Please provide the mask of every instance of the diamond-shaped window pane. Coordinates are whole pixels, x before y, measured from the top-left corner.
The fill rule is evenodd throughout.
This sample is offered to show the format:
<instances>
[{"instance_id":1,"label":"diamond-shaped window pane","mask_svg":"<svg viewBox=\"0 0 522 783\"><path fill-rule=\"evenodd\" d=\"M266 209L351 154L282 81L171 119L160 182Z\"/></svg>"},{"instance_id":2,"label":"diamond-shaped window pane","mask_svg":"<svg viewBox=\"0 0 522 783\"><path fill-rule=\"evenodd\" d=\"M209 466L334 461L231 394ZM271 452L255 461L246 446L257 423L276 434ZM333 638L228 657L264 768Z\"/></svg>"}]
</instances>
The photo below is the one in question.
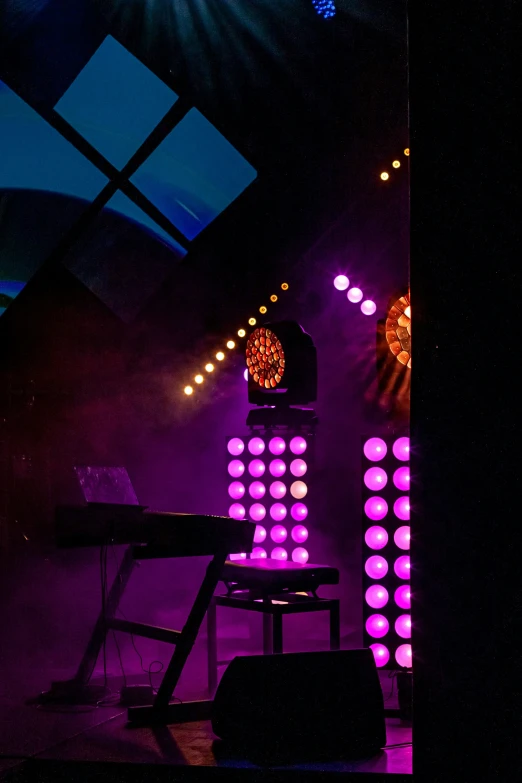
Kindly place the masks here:
<instances>
[{"instance_id":1,"label":"diamond-shaped window pane","mask_svg":"<svg viewBox=\"0 0 522 783\"><path fill-rule=\"evenodd\" d=\"M198 110L192 109L187 114L133 175L130 179L168 219L189 239L193 239L213 220L236 199L257 176L257 172L244 158Z\"/></svg>"},{"instance_id":2,"label":"diamond-shaped window pane","mask_svg":"<svg viewBox=\"0 0 522 783\"><path fill-rule=\"evenodd\" d=\"M145 66L109 35L101 45L56 105L55 110L111 163L120 170L125 165L177 100L178 96Z\"/></svg>"}]
</instances>

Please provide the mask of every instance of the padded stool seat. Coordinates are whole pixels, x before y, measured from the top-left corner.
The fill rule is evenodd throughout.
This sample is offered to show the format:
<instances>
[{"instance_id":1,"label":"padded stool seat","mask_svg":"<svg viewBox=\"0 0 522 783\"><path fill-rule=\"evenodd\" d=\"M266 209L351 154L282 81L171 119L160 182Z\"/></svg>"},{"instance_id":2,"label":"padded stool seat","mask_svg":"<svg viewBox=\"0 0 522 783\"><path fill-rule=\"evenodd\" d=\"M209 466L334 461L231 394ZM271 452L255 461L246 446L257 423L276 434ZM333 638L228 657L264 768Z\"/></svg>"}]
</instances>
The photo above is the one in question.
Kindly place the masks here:
<instances>
[{"instance_id":1,"label":"padded stool seat","mask_svg":"<svg viewBox=\"0 0 522 783\"><path fill-rule=\"evenodd\" d=\"M217 686L217 667L229 662L217 660L217 606L237 608L263 613L263 653L268 654L283 652L283 630L282 619L284 615L328 610L330 615L330 650L338 650L340 646L340 621L339 600L319 597L316 592L321 585L334 585L339 583L339 569L328 566L259 558L245 561L226 561L221 578L227 588L226 595L214 595L207 612L208 646L208 671L209 693L213 694Z\"/></svg>"}]
</instances>

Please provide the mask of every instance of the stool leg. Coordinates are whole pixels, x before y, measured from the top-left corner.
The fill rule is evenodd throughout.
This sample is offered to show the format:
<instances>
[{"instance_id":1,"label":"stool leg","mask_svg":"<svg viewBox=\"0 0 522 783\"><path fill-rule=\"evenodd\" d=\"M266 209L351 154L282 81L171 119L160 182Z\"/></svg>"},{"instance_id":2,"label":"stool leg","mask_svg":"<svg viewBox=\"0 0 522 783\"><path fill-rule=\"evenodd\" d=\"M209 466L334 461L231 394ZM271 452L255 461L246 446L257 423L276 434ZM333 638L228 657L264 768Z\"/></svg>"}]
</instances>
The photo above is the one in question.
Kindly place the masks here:
<instances>
[{"instance_id":1,"label":"stool leg","mask_svg":"<svg viewBox=\"0 0 522 783\"><path fill-rule=\"evenodd\" d=\"M217 606L212 600L207 611L207 626L208 680L208 688L210 697L212 697L217 687Z\"/></svg>"},{"instance_id":2,"label":"stool leg","mask_svg":"<svg viewBox=\"0 0 522 783\"><path fill-rule=\"evenodd\" d=\"M263 655L269 655L273 653L273 638L272 619L270 613L263 613Z\"/></svg>"},{"instance_id":3,"label":"stool leg","mask_svg":"<svg viewBox=\"0 0 522 783\"><path fill-rule=\"evenodd\" d=\"M340 650L340 605L338 600L335 601L332 601L330 608L330 650Z\"/></svg>"},{"instance_id":4,"label":"stool leg","mask_svg":"<svg viewBox=\"0 0 522 783\"><path fill-rule=\"evenodd\" d=\"M282 614L278 613L274 613L272 616L273 628L273 652L276 654L282 654L283 650L283 618Z\"/></svg>"}]
</instances>

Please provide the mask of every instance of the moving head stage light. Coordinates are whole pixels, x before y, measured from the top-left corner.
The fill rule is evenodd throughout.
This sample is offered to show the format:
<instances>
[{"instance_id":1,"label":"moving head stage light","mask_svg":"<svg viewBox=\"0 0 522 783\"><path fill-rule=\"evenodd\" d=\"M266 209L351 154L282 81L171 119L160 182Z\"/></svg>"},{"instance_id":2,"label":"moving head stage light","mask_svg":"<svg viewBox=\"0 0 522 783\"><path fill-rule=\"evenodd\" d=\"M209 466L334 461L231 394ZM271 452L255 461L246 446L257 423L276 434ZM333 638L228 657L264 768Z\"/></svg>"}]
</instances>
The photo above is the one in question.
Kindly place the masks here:
<instances>
[{"instance_id":1,"label":"moving head stage light","mask_svg":"<svg viewBox=\"0 0 522 783\"><path fill-rule=\"evenodd\" d=\"M249 336L246 349L246 362L248 370L248 402L258 406L284 406L309 404L317 399L317 361L316 350L311 337L294 321L282 321L256 328Z\"/></svg>"}]
</instances>

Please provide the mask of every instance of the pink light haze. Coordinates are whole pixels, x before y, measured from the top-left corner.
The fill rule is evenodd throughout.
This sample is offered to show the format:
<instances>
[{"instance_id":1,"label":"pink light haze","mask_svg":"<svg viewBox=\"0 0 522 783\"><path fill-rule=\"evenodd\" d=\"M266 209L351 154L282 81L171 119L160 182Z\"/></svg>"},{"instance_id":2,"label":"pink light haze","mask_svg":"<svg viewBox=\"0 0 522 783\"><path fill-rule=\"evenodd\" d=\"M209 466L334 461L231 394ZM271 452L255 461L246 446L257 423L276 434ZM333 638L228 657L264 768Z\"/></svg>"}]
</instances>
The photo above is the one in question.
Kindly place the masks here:
<instances>
[{"instance_id":1,"label":"pink light haze","mask_svg":"<svg viewBox=\"0 0 522 783\"><path fill-rule=\"evenodd\" d=\"M382 497L374 496L367 500L364 507L365 513L372 521L380 521L388 514L388 504Z\"/></svg>"},{"instance_id":2,"label":"pink light haze","mask_svg":"<svg viewBox=\"0 0 522 783\"><path fill-rule=\"evenodd\" d=\"M393 479L394 484L399 490L408 492L410 488L410 470L408 466L404 466L399 468L394 472Z\"/></svg>"},{"instance_id":3,"label":"pink light haze","mask_svg":"<svg viewBox=\"0 0 522 783\"><path fill-rule=\"evenodd\" d=\"M245 507L239 503L235 503L230 506L229 511L229 516L235 519L240 520L244 519L246 514Z\"/></svg>"},{"instance_id":4,"label":"pink light haze","mask_svg":"<svg viewBox=\"0 0 522 783\"><path fill-rule=\"evenodd\" d=\"M365 570L368 576L373 579L381 579L388 573L388 564L385 558L379 555L374 555L367 559L365 565Z\"/></svg>"},{"instance_id":5,"label":"pink light haze","mask_svg":"<svg viewBox=\"0 0 522 783\"><path fill-rule=\"evenodd\" d=\"M306 518L308 514L308 510L306 506L302 503L295 503L291 508L291 514L292 518L296 521L302 521Z\"/></svg>"},{"instance_id":6,"label":"pink light haze","mask_svg":"<svg viewBox=\"0 0 522 783\"><path fill-rule=\"evenodd\" d=\"M401 526L395 531L394 536L394 541L397 547L403 550L410 550L410 539L411 535L409 526Z\"/></svg>"},{"instance_id":7,"label":"pink light haze","mask_svg":"<svg viewBox=\"0 0 522 783\"><path fill-rule=\"evenodd\" d=\"M307 465L305 461L301 459L294 459L290 465L290 471L294 477L301 477L306 474L307 469Z\"/></svg>"},{"instance_id":8,"label":"pink light haze","mask_svg":"<svg viewBox=\"0 0 522 783\"><path fill-rule=\"evenodd\" d=\"M389 632L389 622L382 614L373 614L368 617L365 625L367 633L373 638L382 638Z\"/></svg>"},{"instance_id":9,"label":"pink light haze","mask_svg":"<svg viewBox=\"0 0 522 783\"><path fill-rule=\"evenodd\" d=\"M239 438L232 438L228 443L227 448L229 453L234 456L239 456L243 453L244 449L244 442Z\"/></svg>"},{"instance_id":10,"label":"pink light haze","mask_svg":"<svg viewBox=\"0 0 522 783\"><path fill-rule=\"evenodd\" d=\"M249 441L248 445L248 449L251 454L255 456L262 454L265 449L265 443L262 439L258 437L254 437Z\"/></svg>"},{"instance_id":11,"label":"pink light haze","mask_svg":"<svg viewBox=\"0 0 522 783\"><path fill-rule=\"evenodd\" d=\"M238 478L242 476L245 470L244 463L237 459L231 461L228 466L228 471L231 476L235 478Z\"/></svg>"},{"instance_id":12,"label":"pink light haze","mask_svg":"<svg viewBox=\"0 0 522 783\"><path fill-rule=\"evenodd\" d=\"M395 630L398 635L402 638L408 639L411 638L411 617L409 614L405 614L398 617L395 622Z\"/></svg>"},{"instance_id":13,"label":"pink light haze","mask_svg":"<svg viewBox=\"0 0 522 783\"><path fill-rule=\"evenodd\" d=\"M287 531L285 527L281 525L275 525L271 530L270 535L271 539L276 543L282 543L286 540L287 536Z\"/></svg>"},{"instance_id":14,"label":"pink light haze","mask_svg":"<svg viewBox=\"0 0 522 783\"><path fill-rule=\"evenodd\" d=\"M306 439L301 436L295 436L290 442L290 450L293 454L297 455L301 455L306 451L307 447L307 443Z\"/></svg>"},{"instance_id":15,"label":"pink light haze","mask_svg":"<svg viewBox=\"0 0 522 783\"><path fill-rule=\"evenodd\" d=\"M228 490L230 497L236 500L240 500L244 496L245 492L245 488L243 484L238 481L233 481L229 486Z\"/></svg>"},{"instance_id":16,"label":"pink light haze","mask_svg":"<svg viewBox=\"0 0 522 783\"><path fill-rule=\"evenodd\" d=\"M269 445L269 449L272 454L277 456L282 454L286 448L286 444L283 438L279 437L275 437L270 440Z\"/></svg>"},{"instance_id":17,"label":"pink light haze","mask_svg":"<svg viewBox=\"0 0 522 783\"><path fill-rule=\"evenodd\" d=\"M266 538L267 534L266 530L263 526L257 525L255 530L254 537L254 543L262 543Z\"/></svg>"},{"instance_id":18,"label":"pink light haze","mask_svg":"<svg viewBox=\"0 0 522 783\"><path fill-rule=\"evenodd\" d=\"M276 459L271 461L269 468L271 475L275 477L279 477L283 476L286 470L286 465L284 461L280 459Z\"/></svg>"},{"instance_id":19,"label":"pink light haze","mask_svg":"<svg viewBox=\"0 0 522 783\"><path fill-rule=\"evenodd\" d=\"M379 467L372 467L365 472L364 481L366 487L372 491L378 491L386 486L388 479L386 471Z\"/></svg>"},{"instance_id":20,"label":"pink light haze","mask_svg":"<svg viewBox=\"0 0 522 783\"><path fill-rule=\"evenodd\" d=\"M376 584L368 588L365 594L365 600L369 606L375 609L381 609L388 603L389 597L388 591L382 585Z\"/></svg>"},{"instance_id":21,"label":"pink light haze","mask_svg":"<svg viewBox=\"0 0 522 783\"><path fill-rule=\"evenodd\" d=\"M410 668L412 667L412 655L411 644L401 644L397 649L395 653L395 657L397 662L401 667Z\"/></svg>"},{"instance_id":22,"label":"pink light haze","mask_svg":"<svg viewBox=\"0 0 522 783\"><path fill-rule=\"evenodd\" d=\"M293 550L292 555L292 560L295 562L304 564L308 561L309 557L309 553L304 547L298 547Z\"/></svg>"},{"instance_id":23,"label":"pink light haze","mask_svg":"<svg viewBox=\"0 0 522 783\"><path fill-rule=\"evenodd\" d=\"M396 440L393 445L393 453L396 458L402 461L407 461L410 457L410 441L409 437L401 437Z\"/></svg>"},{"instance_id":24,"label":"pink light haze","mask_svg":"<svg viewBox=\"0 0 522 783\"><path fill-rule=\"evenodd\" d=\"M281 547L277 547L272 550L271 555L271 559L282 560L287 560L288 558L288 554L286 550Z\"/></svg>"},{"instance_id":25,"label":"pink light haze","mask_svg":"<svg viewBox=\"0 0 522 783\"><path fill-rule=\"evenodd\" d=\"M265 465L260 459L255 459L249 463L249 467L248 468L249 472L253 477L258 478L264 474L265 470Z\"/></svg>"},{"instance_id":26,"label":"pink light haze","mask_svg":"<svg viewBox=\"0 0 522 783\"><path fill-rule=\"evenodd\" d=\"M374 655L375 660L377 668L384 666L388 663L390 656L389 649L384 645L379 643L375 643L369 646Z\"/></svg>"},{"instance_id":27,"label":"pink light haze","mask_svg":"<svg viewBox=\"0 0 522 783\"><path fill-rule=\"evenodd\" d=\"M395 501L394 506L394 512L396 516L400 519L407 522L410 518L410 501L408 496L402 496Z\"/></svg>"},{"instance_id":28,"label":"pink light haze","mask_svg":"<svg viewBox=\"0 0 522 783\"><path fill-rule=\"evenodd\" d=\"M388 533L382 526L372 526L365 532L365 541L368 547L374 550L378 550L384 548L388 542Z\"/></svg>"},{"instance_id":29,"label":"pink light haze","mask_svg":"<svg viewBox=\"0 0 522 783\"><path fill-rule=\"evenodd\" d=\"M271 506L270 511L270 516L276 521L281 521L286 518L287 512L287 508L281 503L276 503Z\"/></svg>"},{"instance_id":30,"label":"pink light haze","mask_svg":"<svg viewBox=\"0 0 522 783\"><path fill-rule=\"evenodd\" d=\"M254 504L250 506L249 513L249 518L255 522L259 522L263 520L266 515L266 508L262 504L258 503L254 503Z\"/></svg>"},{"instance_id":31,"label":"pink light haze","mask_svg":"<svg viewBox=\"0 0 522 783\"><path fill-rule=\"evenodd\" d=\"M410 578L410 557L407 555L405 555L400 557L395 561L394 566L394 570L397 576L401 579L405 579L405 580Z\"/></svg>"},{"instance_id":32,"label":"pink light haze","mask_svg":"<svg viewBox=\"0 0 522 783\"><path fill-rule=\"evenodd\" d=\"M308 536L308 531L306 527L302 525L297 525L292 528L291 535L292 539L297 543L303 543L307 540Z\"/></svg>"},{"instance_id":33,"label":"pink light haze","mask_svg":"<svg viewBox=\"0 0 522 783\"><path fill-rule=\"evenodd\" d=\"M401 609L411 609L411 589L409 584L407 585L402 585L396 589L394 596L395 602Z\"/></svg>"},{"instance_id":34,"label":"pink light haze","mask_svg":"<svg viewBox=\"0 0 522 783\"><path fill-rule=\"evenodd\" d=\"M258 481L254 481L249 487L249 495L255 499L261 499L265 495L266 491L266 487L262 482Z\"/></svg>"},{"instance_id":35,"label":"pink light haze","mask_svg":"<svg viewBox=\"0 0 522 783\"><path fill-rule=\"evenodd\" d=\"M376 438L371 438L365 442L363 450L366 457L368 460L375 462L382 460L386 456L387 450L387 444L380 438L374 437Z\"/></svg>"}]
</instances>

